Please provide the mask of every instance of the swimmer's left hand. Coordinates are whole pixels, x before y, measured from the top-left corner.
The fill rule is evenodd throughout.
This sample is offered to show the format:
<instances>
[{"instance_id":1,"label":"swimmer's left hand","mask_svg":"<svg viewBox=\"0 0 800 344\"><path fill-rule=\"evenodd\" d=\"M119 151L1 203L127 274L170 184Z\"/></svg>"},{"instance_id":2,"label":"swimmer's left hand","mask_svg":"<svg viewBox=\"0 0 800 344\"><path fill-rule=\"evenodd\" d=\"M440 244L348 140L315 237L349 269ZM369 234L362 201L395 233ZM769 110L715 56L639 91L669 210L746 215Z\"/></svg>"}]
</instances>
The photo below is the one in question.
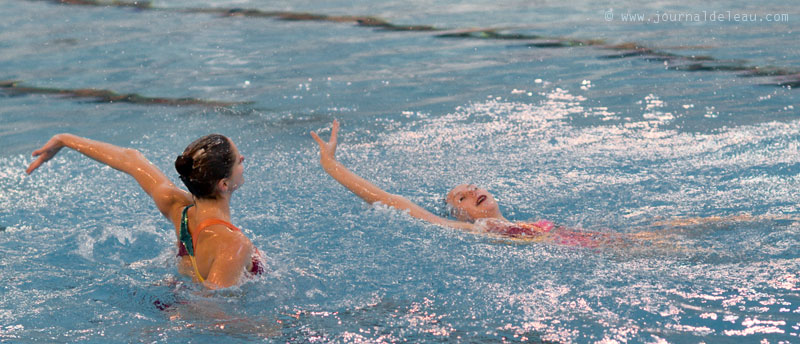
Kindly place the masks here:
<instances>
[{"instance_id":1,"label":"swimmer's left hand","mask_svg":"<svg viewBox=\"0 0 800 344\"><path fill-rule=\"evenodd\" d=\"M59 134L54 136L43 146L32 153L32 156L37 157L38 155L38 158L30 164L26 171L27 174L31 174L35 170L44 163L46 162L56 155L64 146L64 144L62 140L63 134Z\"/></svg>"},{"instance_id":2,"label":"swimmer's left hand","mask_svg":"<svg viewBox=\"0 0 800 344\"><path fill-rule=\"evenodd\" d=\"M335 159L335 152L337 144L337 136L339 128L339 122L335 119L332 124L331 134L330 138L328 142L326 142L319 137L316 132L311 132L310 134L320 147L320 152L321 158L330 158Z\"/></svg>"}]
</instances>

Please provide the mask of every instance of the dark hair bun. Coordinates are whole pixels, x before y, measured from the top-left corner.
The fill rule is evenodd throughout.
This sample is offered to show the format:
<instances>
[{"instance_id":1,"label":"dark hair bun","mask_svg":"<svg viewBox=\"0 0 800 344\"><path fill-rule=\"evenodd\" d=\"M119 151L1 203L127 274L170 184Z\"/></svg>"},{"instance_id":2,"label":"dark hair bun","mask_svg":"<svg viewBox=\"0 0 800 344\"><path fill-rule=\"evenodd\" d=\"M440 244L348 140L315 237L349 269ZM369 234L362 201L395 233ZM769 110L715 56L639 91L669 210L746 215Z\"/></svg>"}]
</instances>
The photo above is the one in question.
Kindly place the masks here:
<instances>
[{"instance_id":1,"label":"dark hair bun","mask_svg":"<svg viewBox=\"0 0 800 344\"><path fill-rule=\"evenodd\" d=\"M175 168L184 184L195 197L213 199L217 197L216 182L231 175L235 160L230 140L224 136L217 134L212 134L200 138L191 143L175 161Z\"/></svg>"},{"instance_id":2,"label":"dark hair bun","mask_svg":"<svg viewBox=\"0 0 800 344\"><path fill-rule=\"evenodd\" d=\"M182 176L187 177L191 174L194 162L191 156L181 155L177 157L175 163L175 167L178 173Z\"/></svg>"}]
</instances>

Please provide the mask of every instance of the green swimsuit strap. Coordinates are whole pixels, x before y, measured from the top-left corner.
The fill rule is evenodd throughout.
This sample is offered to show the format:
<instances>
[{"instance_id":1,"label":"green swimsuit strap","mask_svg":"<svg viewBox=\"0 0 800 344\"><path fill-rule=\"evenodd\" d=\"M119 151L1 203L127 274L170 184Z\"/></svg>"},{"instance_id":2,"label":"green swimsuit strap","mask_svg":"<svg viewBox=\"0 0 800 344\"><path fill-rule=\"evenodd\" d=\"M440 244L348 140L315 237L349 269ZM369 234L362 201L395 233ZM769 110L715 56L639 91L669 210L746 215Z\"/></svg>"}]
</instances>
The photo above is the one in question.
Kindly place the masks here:
<instances>
[{"instance_id":1,"label":"green swimsuit strap","mask_svg":"<svg viewBox=\"0 0 800 344\"><path fill-rule=\"evenodd\" d=\"M181 221L180 234L180 240L189 256L194 256L193 243L191 235L188 228L188 215L187 213L189 208L193 206L193 204L187 206L183 209Z\"/></svg>"},{"instance_id":2,"label":"green swimsuit strap","mask_svg":"<svg viewBox=\"0 0 800 344\"><path fill-rule=\"evenodd\" d=\"M191 235L188 228L188 209L194 205L192 204L185 207L182 214L181 223L180 240L191 260L195 275L202 284L205 280L200 273L194 256L193 243Z\"/></svg>"}]
</instances>

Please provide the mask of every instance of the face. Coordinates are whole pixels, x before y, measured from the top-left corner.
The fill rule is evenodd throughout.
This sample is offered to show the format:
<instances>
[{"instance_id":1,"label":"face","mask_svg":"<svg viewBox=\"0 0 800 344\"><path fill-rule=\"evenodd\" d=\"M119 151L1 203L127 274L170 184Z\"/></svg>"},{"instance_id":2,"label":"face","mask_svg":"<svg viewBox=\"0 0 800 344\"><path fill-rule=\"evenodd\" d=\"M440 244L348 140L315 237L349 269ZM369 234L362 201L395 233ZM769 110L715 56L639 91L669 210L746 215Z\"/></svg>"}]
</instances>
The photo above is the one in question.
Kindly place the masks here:
<instances>
[{"instance_id":1,"label":"face","mask_svg":"<svg viewBox=\"0 0 800 344\"><path fill-rule=\"evenodd\" d=\"M447 203L455 209L454 215L458 220L465 221L472 221L482 218L502 218L498 205L491 194L486 190L471 184L463 184L455 187L448 194L446 199Z\"/></svg>"},{"instance_id":2,"label":"face","mask_svg":"<svg viewBox=\"0 0 800 344\"><path fill-rule=\"evenodd\" d=\"M244 179L243 172L244 168L243 164L244 160L244 156L240 154L237 146L231 141L230 142L235 161L233 166L231 175L227 178L226 178L231 192L237 189L244 184Z\"/></svg>"}]
</instances>

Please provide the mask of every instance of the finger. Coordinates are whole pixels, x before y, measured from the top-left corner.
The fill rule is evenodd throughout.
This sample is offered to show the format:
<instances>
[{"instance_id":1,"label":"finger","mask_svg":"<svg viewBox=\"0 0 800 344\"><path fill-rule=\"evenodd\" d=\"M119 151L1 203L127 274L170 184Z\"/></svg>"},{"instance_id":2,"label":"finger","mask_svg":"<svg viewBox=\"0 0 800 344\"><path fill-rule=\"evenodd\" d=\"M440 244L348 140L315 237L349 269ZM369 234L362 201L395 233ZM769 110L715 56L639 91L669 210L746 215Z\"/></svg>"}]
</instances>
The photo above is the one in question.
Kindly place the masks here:
<instances>
[{"instance_id":1,"label":"finger","mask_svg":"<svg viewBox=\"0 0 800 344\"><path fill-rule=\"evenodd\" d=\"M335 144L336 144L337 140L337 136L339 128L339 124L338 120L334 119L332 127L330 142L330 143Z\"/></svg>"},{"instance_id":2,"label":"finger","mask_svg":"<svg viewBox=\"0 0 800 344\"><path fill-rule=\"evenodd\" d=\"M325 145L324 144L324 141L316 134L317 133L312 131L310 133L313 139L321 146Z\"/></svg>"},{"instance_id":3,"label":"finger","mask_svg":"<svg viewBox=\"0 0 800 344\"><path fill-rule=\"evenodd\" d=\"M30 174L42 164L42 160L44 159L39 158L32 162L26 170L26 174Z\"/></svg>"},{"instance_id":4,"label":"finger","mask_svg":"<svg viewBox=\"0 0 800 344\"><path fill-rule=\"evenodd\" d=\"M42 154L45 150L45 147L44 147L37 149L32 152L32 156L38 156Z\"/></svg>"},{"instance_id":5,"label":"finger","mask_svg":"<svg viewBox=\"0 0 800 344\"><path fill-rule=\"evenodd\" d=\"M41 147L33 152L32 155L34 156L38 156L46 152L51 149L55 146L56 139L55 136L49 140Z\"/></svg>"}]
</instances>

